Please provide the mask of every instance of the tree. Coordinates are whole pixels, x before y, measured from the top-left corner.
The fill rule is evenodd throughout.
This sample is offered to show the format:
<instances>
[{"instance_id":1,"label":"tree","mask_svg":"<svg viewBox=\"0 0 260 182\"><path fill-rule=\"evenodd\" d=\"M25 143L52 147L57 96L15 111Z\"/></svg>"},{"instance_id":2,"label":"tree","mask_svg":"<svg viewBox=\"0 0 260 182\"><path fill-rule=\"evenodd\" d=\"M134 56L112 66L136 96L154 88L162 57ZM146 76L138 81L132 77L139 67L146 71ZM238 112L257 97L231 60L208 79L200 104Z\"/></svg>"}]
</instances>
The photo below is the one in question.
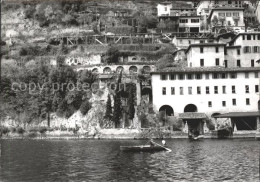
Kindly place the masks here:
<instances>
[{"instance_id":1,"label":"tree","mask_svg":"<svg viewBox=\"0 0 260 182\"><path fill-rule=\"evenodd\" d=\"M141 123L141 128L148 128L149 126L149 119L148 121L147 117L145 113L141 113L139 116L139 120Z\"/></svg>"},{"instance_id":2,"label":"tree","mask_svg":"<svg viewBox=\"0 0 260 182\"><path fill-rule=\"evenodd\" d=\"M106 108L105 119L111 120L112 118L112 110L111 101L110 94L108 94L107 103L106 104Z\"/></svg>"},{"instance_id":3,"label":"tree","mask_svg":"<svg viewBox=\"0 0 260 182\"><path fill-rule=\"evenodd\" d=\"M82 84L86 83L90 85L88 86L91 87L91 86L97 79L97 75L92 73L90 70L85 70L81 72L79 72L79 80Z\"/></svg>"},{"instance_id":4,"label":"tree","mask_svg":"<svg viewBox=\"0 0 260 182\"><path fill-rule=\"evenodd\" d=\"M91 108L92 107L90 102L87 100L83 102L80 107L80 110L83 115L86 115Z\"/></svg>"},{"instance_id":5,"label":"tree","mask_svg":"<svg viewBox=\"0 0 260 182\"><path fill-rule=\"evenodd\" d=\"M128 111L129 119L132 121L134 119L135 113L135 109L134 105L135 107L134 92L133 85L131 85L129 90L128 99Z\"/></svg>"},{"instance_id":6,"label":"tree","mask_svg":"<svg viewBox=\"0 0 260 182\"><path fill-rule=\"evenodd\" d=\"M159 60L156 64L156 68L158 69L162 69L168 67L174 67L175 63L174 62L174 56L170 54L166 54L160 59Z\"/></svg>"},{"instance_id":7,"label":"tree","mask_svg":"<svg viewBox=\"0 0 260 182\"><path fill-rule=\"evenodd\" d=\"M159 29L165 29L166 27L166 23L164 21L160 21L157 26Z\"/></svg>"},{"instance_id":8,"label":"tree","mask_svg":"<svg viewBox=\"0 0 260 182\"><path fill-rule=\"evenodd\" d=\"M121 94L119 84L120 86L122 75L122 71L121 71L118 79L117 86L115 91L114 102L114 107L113 118L112 118L115 124L115 128L119 128L120 126L120 120L122 116L122 111L123 111L121 99Z\"/></svg>"},{"instance_id":9,"label":"tree","mask_svg":"<svg viewBox=\"0 0 260 182\"><path fill-rule=\"evenodd\" d=\"M113 63L117 63L118 61L119 55L119 51L117 47L111 46L113 47L110 47L107 51L104 56L104 60L105 62L110 64Z\"/></svg>"},{"instance_id":10,"label":"tree","mask_svg":"<svg viewBox=\"0 0 260 182\"><path fill-rule=\"evenodd\" d=\"M212 20L212 24L215 26L217 26L217 25L219 21L216 15L215 15Z\"/></svg>"}]
</instances>

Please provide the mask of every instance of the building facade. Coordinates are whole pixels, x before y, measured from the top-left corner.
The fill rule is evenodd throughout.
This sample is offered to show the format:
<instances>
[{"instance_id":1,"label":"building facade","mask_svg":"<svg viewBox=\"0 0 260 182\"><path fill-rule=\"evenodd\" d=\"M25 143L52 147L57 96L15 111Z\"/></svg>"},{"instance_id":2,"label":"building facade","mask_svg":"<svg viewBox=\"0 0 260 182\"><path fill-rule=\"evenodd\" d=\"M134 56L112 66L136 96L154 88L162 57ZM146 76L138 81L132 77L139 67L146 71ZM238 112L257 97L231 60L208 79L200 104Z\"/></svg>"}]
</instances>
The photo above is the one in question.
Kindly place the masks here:
<instances>
[{"instance_id":1,"label":"building facade","mask_svg":"<svg viewBox=\"0 0 260 182\"><path fill-rule=\"evenodd\" d=\"M216 8L212 9L209 15L208 19L211 23L211 27L221 26L226 27L243 27L245 26L244 21L244 8L223 7L222 7L218 7L220 8Z\"/></svg>"},{"instance_id":2,"label":"building facade","mask_svg":"<svg viewBox=\"0 0 260 182\"><path fill-rule=\"evenodd\" d=\"M204 126L207 119L215 120L217 116L230 118L231 124L234 130L257 130L260 126L260 97L259 93L260 71L260 60L259 43L260 33L243 33L235 36L228 44L224 43L208 43L192 44L186 49L185 53L187 60L187 67L181 68L166 68L152 72L152 90L154 110L164 112L169 116L176 116L183 120L188 126L188 132L191 133L197 132L202 135Z\"/></svg>"},{"instance_id":3,"label":"building facade","mask_svg":"<svg viewBox=\"0 0 260 182\"><path fill-rule=\"evenodd\" d=\"M200 16L195 15L197 16L190 15L192 16L180 16L179 19L179 32L200 32Z\"/></svg>"},{"instance_id":4,"label":"building facade","mask_svg":"<svg viewBox=\"0 0 260 182\"><path fill-rule=\"evenodd\" d=\"M167 105L171 107L173 112L168 115L178 116L180 113L189 112L200 112L204 113L209 117L215 113L221 113L242 111L240 112L249 111L256 111L257 109L259 97L259 82L260 68L225 68L213 67L211 68L191 68L179 69L175 68L162 71L152 72L153 101L155 110L159 111L163 106ZM193 109L189 109L189 105L194 105Z\"/></svg>"},{"instance_id":5,"label":"building facade","mask_svg":"<svg viewBox=\"0 0 260 182\"><path fill-rule=\"evenodd\" d=\"M219 66L224 67L225 65L224 63L225 57L224 53L225 49L225 44L211 43L207 43L203 44L191 44L186 51L187 60L188 64L188 67L208 67Z\"/></svg>"},{"instance_id":6,"label":"building facade","mask_svg":"<svg viewBox=\"0 0 260 182\"><path fill-rule=\"evenodd\" d=\"M172 3L170 2L162 2L157 5L157 10L158 14L156 15L161 16L170 16L170 12L172 7Z\"/></svg>"}]
</instances>

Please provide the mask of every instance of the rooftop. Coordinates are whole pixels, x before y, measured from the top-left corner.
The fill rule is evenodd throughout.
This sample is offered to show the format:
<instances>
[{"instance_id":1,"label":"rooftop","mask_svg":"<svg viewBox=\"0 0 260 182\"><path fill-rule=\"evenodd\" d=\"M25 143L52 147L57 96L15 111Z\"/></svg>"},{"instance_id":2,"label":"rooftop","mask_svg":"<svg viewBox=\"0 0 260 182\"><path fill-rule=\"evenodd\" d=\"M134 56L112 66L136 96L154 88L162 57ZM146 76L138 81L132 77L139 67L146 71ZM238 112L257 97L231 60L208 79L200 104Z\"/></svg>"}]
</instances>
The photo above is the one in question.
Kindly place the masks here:
<instances>
[{"instance_id":1,"label":"rooftop","mask_svg":"<svg viewBox=\"0 0 260 182\"><path fill-rule=\"evenodd\" d=\"M235 42L236 39L241 35L260 35L260 32L243 32L245 33L240 33L235 36L229 43L231 44L231 43Z\"/></svg>"},{"instance_id":2,"label":"rooftop","mask_svg":"<svg viewBox=\"0 0 260 182\"><path fill-rule=\"evenodd\" d=\"M232 40L236 35L236 34L232 32L226 32L228 33L224 33L217 36L217 40L219 40L221 38L228 39L226 38L232 37Z\"/></svg>"},{"instance_id":3,"label":"rooftop","mask_svg":"<svg viewBox=\"0 0 260 182\"><path fill-rule=\"evenodd\" d=\"M229 10L234 11L244 11L244 8L234 7L216 7L218 8L213 8L210 13L208 17L210 20L211 18L211 17L214 11L225 11Z\"/></svg>"},{"instance_id":4,"label":"rooftop","mask_svg":"<svg viewBox=\"0 0 260 182\"><path fill-rule=\"evenodd\" d=\"M166 1L162 2L157 3L159 4L172 4L172 2Z\"/></svg>"},{"instance_id":5,"label":"rooftop","mask_svg":"<svg viewBox=\"0 0 260 182\"><path fill-rule=\"evenodd\" d=\"M227 113L214 116L214 118L228 118L243 117L253 117L260 116L260 111L255 111L257 112L231 112Z\"/></svg>"},{"instance_id":6,"label":"rooftop","mask_svg":"<svg viewBox=\"0 0 260 182\"><path fill-rule=\"evenodd\" d=\"M226 46L226 44L222 43L201 43L197 44L190 44L186 51L187 54L191 48L192 47L204 47L219 46Z\"/></svg>"},{"instance_id":7,"label":"rooftop","mask_svg":"<svg viewBox=\"0 0 260 182\"><path fill-rule=\"evenodd\" d=\"M176 67L167 67L169 68L164 68L164 69L152 72L151 71L151 75L154 74L172 73L201 73L220 72L245 72L256 71L260 71L260 67L241 67L243 68L236 67L232 68L218 67L182 67L184 68Z\"/></svg>"}]
</instances>

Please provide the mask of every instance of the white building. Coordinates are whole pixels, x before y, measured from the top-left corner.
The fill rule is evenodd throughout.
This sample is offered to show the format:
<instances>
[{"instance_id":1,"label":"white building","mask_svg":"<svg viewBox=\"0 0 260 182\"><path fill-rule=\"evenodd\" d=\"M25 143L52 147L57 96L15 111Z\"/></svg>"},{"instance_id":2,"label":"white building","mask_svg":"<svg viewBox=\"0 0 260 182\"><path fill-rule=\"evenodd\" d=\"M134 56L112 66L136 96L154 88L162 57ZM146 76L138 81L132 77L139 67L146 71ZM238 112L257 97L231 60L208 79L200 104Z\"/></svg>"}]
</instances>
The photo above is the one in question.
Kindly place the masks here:
<instances>
[{"instance_id":1,"label":"white building","mask_svg":"<svg viewBox=\"0 0 260 182\"><path fill-rule=\"evenodd\" d=\"M224 52L225 48L225 44L211 43L208 43L204 44L191 44L186 51L187 60L188 64L188 67L210 67L219 66L223 67L225 66L224 62L225 58Z\"/></svg>"},{"instance_id":2,"label":"white building","mask_svg":"<svg viewBox=\"0 0 260 182\"><path fill-rule=\"evenodd\" d=\"M192 8L186 7L188 8L171 8L170 11L170 15L173 16L186 16L197 15L197 13L196 8Z\"/></svg>"},{"instance_id":3,"label":"white building","mask_svg":"<svg viewBox=\"0 0 260 182\"><path fill-rule=\"evenodd\" d=\"M228 67L260 67L260 34L259 32L257 33L241 33L234 37L235 38L231 41L230 42L228 47L227 45L227 52L225 59L226 59L228 63Z\"/></svg>"},{"instance_id":4,"label":"white building","mask_svg":"<svg viewBox=\"0 0 260 182\"><path fill-rule=\"evenodd\" d=\"M202 0L198 3L197 8L197 14L200 15L207 15L209 14L211 9L219 7L243 7L243 6L246 2L247 4L251 2L240 0L234 0L236 1L228 0Z\"/></svg>"},{"instance_id":5,"label":"white building","mask_svg":"<svg viewBox=\"0 0 260 182\"><path fill-rule=\"evenodd\" d=\"M255 12L258 22L260 23L260 4L258 1Z\"/></svg>"},{"instance_id":6,"label":"white building","mask_svg":"<svg viewBox=\"0 0 260 182\"><path fill-rule=\"evenodd\" d=\"M194 15L196 16L180 16L179 19L179 32L200 32L200 16Z\"/></svg>"},{"instance_id":7,"label":"white building","mask_svg":"<svg viewBox=\"0 0 260 182\"><path fill-rule=\"evenodd\" d=\"M259 44L258 33L246 33L239 34L233 38L229 45L222 43L191 44L186 51L186 54L188 66L184 68L166 68L162 70L158 70L151 73L152 77L153 104L156 111L164 111L168 115L173 115L182 119L188 123L189 133L196 131L203 135L203 127L205 122L208 118L219 117L224 117L231 118L232 127L241 130L255 130L260 127L259 121L260 113L259 77L260 75ZM255 49L255 52L250 51Z\"/></svg>"},{"instance_id":8,"label":"white building","mask_svg":"<svg viewBox=\"0 0 260 182\"><path fill-rule=\"evenodd\" d=\"M172 45L173 43L176 47L181 48L188 48L189 46L189 45L193 44L208 43L209 43L209 42L208 38L191 37L179 37L175 36L172 40Z\"/></svg>"},{"instance_id":9,"label":"white building","mask_svg":"<svg viewBox=\"0 0 260 182\"><path fill-rule=\"evenodd\" d=\"M256 130L259 120L260 112L257 111L260 104L259 95L259 83L260 67L239 68L207 67L203 67L201 68L186 68L182 69L178 68L170 68L160 71L152 72L152 90L154 109L157 111L165 111L167 115L176 116L184 120L188 124L189 130L195 130L199 132L199 134L203 134L203 127L205 120L219 114L232 113L235 117L237 113L241 114L239 118L231 118L233 127L236 125L237 130ZM242 122L251 127L244 126ZM245 117L249 114L249 118Z\"/></svg>"},{"instance_id":10,"label":"white building","mask_svg":"<svg viewBox=\"0 0 260 182\"><path fill-rule=\"evenodd\" d=\"M259 82L260 68L231 68L213 67L207 68L204 67L200 68L170 68L160 71L152 72L152 84L154 108L158 111L165 105L170 106L174 112L170 114L177 116L181 113L185 112L202 112L206 114L210 117L212 114L217 113L253 111L258 111L257 107L259 98ZM189 110L188 104L196 106L194 110Z\"/></svg>"},{"instance_id":11,"label":"white building","mask_svg":"<svg viewBox=\"0 0 260 182\"><path fill-rule=\"evenodd\" d=\"M208 17L209 22L210 20L211 26L212 27L219 27L217 26L224 27L243 27L245 26L244 21L244 8L225 7L219 7L221 8L216 8L212 9Z\"/></svg>"},{"instance_id":12,"label":"white building","mask_svg":"<svg viewBox=\"0 0 260 182\"><path fill-rule=\"evenodd\" d=\"M172 3L170 2L162 2L158 4L157 7L158 16L170 16L170 12L172 7Z\"/></svg>"}]
</instances>

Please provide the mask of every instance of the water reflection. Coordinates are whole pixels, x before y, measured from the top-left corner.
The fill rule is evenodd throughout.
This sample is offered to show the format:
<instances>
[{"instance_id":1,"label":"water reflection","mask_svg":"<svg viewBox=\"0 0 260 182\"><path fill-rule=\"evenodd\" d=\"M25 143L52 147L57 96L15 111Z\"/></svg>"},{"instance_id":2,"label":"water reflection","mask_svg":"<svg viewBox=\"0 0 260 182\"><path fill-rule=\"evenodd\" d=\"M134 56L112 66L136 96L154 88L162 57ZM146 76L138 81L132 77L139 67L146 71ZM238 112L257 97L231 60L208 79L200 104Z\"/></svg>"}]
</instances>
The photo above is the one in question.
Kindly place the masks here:
<instances>
[{"instance_id":1,"label":"water reflection","mask_svg":"<svg viewBox=\"0 0 260 182\"><path fill-rule=\"evenodd\" d=\"M146 141L96 141L92 140L84 141L37 141L15 140L13 141L0 141L2 151L0 159L0 181L116 181L175 181L220 181L227 180L236 181L240 180L255 181L259 180L259 142L252 140L208 140L191 142L187 140L168 140L167 143L173 152L141 153L122 152L118 149L120 145L133 145L144 144Z\"/></svg>"}]
</instances>

